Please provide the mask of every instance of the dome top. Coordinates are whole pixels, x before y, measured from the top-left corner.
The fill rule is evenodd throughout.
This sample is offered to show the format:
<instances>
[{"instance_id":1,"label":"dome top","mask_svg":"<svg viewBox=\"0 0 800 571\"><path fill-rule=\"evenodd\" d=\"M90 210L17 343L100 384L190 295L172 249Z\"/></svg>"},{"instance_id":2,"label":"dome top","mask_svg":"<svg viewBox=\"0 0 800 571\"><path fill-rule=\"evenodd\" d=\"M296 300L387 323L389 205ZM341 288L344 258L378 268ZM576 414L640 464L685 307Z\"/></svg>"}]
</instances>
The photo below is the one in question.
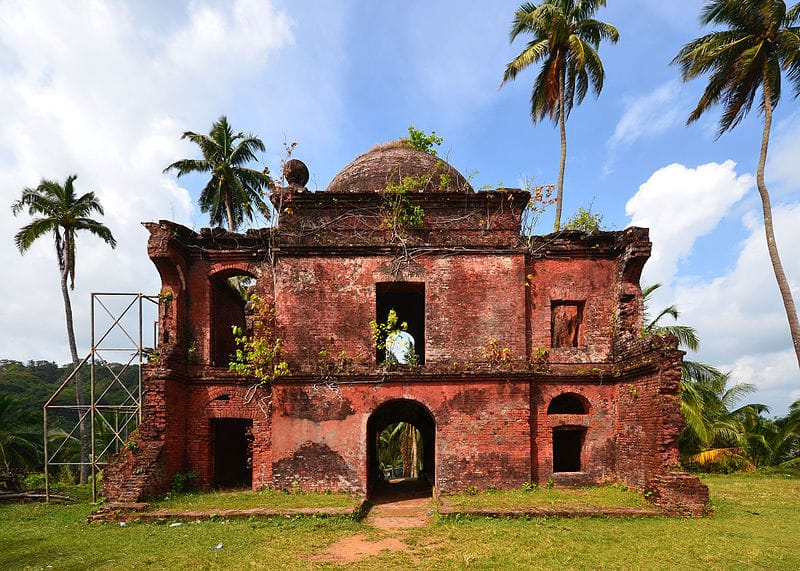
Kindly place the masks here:
<instances>
[{"instance_id":1,"label":"dome top","mask_svg":"<svg viewBox=\"0 0 800 571\"><path fill-rule=\"evenodd\" d=\"M401 140L377 146L357 158L336 175L328 187L327 192L338 192L361 193L383 192L389 182L399 183L404 177L419 177L430 175L430 180L418 189L419 192L473 192L472 188L462 174L444 160L430 154L412 148L408 143Z\"/></svg>"}]
</instances>

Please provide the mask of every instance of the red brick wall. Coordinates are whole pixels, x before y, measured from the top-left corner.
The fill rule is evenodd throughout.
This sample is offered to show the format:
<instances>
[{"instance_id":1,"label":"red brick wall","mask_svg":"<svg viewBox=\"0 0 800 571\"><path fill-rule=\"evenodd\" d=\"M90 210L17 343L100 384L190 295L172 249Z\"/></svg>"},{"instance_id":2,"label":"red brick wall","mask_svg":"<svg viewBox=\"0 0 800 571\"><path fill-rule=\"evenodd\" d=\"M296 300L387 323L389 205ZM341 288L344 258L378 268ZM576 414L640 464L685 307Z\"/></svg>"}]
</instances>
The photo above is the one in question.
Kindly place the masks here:
<instances>
[{"instance_id":1,"label":"red brick wall","mask_svg":"<svg viewBox=\"0 0 800 571\"><path fill-rule=\"evenodd\" d=\"M632 356L618 364L622 372L620 381L616 385L617 413L616 417L617 465L619 477L632 486L643 491L649 480L657 474L676 468L681 464L676 442L685 422L680 410L680 377L682 352L676 350L660 337L648 337L640 340L632 349ZM627 375L631 371L635 371L635 375Z\"/></svg>"},{"instance_id":2,"label":"red brick wall","mask_svg":"<svg viewBox=\"0 0 800 571\"><path fill-rule=\"evenodd\" d=\"M603 383L593 379L585 381L559 379L538 382L534 384L531 407L534 427L533 443L534 481L542 485L552 478L555 482L568 477L553 473L553 429L562 426L586 426L585 439L581 456L581 474L573 477L570 483L583 484L594 484L616 479L615 417L617 413L616 388L613 383ZM548 408L553 398L563 394L574 395L589 406L586 414L548 414Z\"/></svg>"},{"instance_id":3,"label":"red brick wall","mask_svg":"<svg viewBox=\"0 0 800 571\"><path fill-rule=\"evenodd\" d=\"M613 316L616 308L614 285L616 266L614 260L598 259L534 259L529 260L527 269L528 283L530 331L531 331L530 349L533 353L537 347L550 349L550 362L593 363L608 361L611 356ZM551 348L551 306L554 301L574 301L583 303L582 321L580 327L580 346L576 348Z\"/></svg>"},{"instance_id":4,"label":"red brick wall","mask_svg":"<svg viewBox=\"0 0 800 571\"><path fill-rule=\"evenodd\" d=\"M484 380L438 381L387 380L380 382L298 384L288 379L275 385L272 447L274 486L287 489L296 484L302 489L338 489L365 492L367 483L367 422L372 412L384 403L405 398L420 404L432 414L435 424L435 482L442 491L453 491L472 486L484 488L490 484L502 487L517 487L531 478L530 453L529 384L488 377Z\"/></svg>"},{"instance_id":5,"label":"red brick wall","mask_svg":"<svg viewBox=\"0 0 800 571\"><path fill-rule=\"evenodd\" d=\"M328 347L333 355L345 350L354 361L374 364L375 356L369 322L376 319L376 283L390 281L424 282L426 299L425 350L427 365L462 363L481 359L484 345L493 337L516 358L524 361L526 356L525 331L524 255L463 255L455 257L433 256L422 258L399 276L392 273L392 257L329 257L313 259L301 258L281 260L278 270L276 317L280 334L286 341L285 350L292 370L311 371L321 349Z\"/></svg>"},{"instance_id":6,"label":"red brick wall","mask_svg":"<svg viewBox=\"0 0 800 571\"><path fill-rule=\"evenodd\" d=\"M414 401L435 423L435 483L445 493L471 487L518 487L525 481L585 484L620 479L642 491L649 488L673 505L687 489L689 507L702 501L702 485L684 477L661 478L678 462L677 437L682 427L679 402L681 352L661 338L639 338L641 319L639 272L650 251L646 231L634 228L618 233L561 233L519 242L516 236L521 193L509 195L508 205L480 192L474 196L424 197L432 216L408 244L424 248L409 256L385 241L385 230L364 234L381 201L374 196L324 197L297 195L290 219L279 232L253 231L240 235L205 229L199 235L171 223L152 224L149 251L172 298L161 310L162 361L147 370L144 423L139 430L143 454L123 454L107 473L110 495L141 496L163 490L177 471L197 470L201 485L211 486L214 471L211 421L219 417L253 420L253 487L367 491L370 419L389 402ZM224 300L213 298L210 277L246 272L257 277L256 292L275 304L278 333L293 375L276 379L271 390L250 388L254 381L235 377L221 362L209 367L214 337L213 311L225 313ZM376 366L369 322L376 318L376 282L424 282L425 286L425 367L388 372ZM553 300L583 303L579 347L551 348L551 308ZM580 473L553 472L553 430L563 426L585 427ZM564 392L576 395L587 405L587 414L546 414L551 400ZM345 350L350 364L335 373L316 371L321 348L332 357ZM483 354L490 339L509 352L508 361L489 363ZM372 211L362 219L350 215L362 200ZM550 350L546 357L531 363L539 347ZM447 220L467 220L467 226L447 228ZM468 207L467 219L458 216Z\"/></svg>"}]
</instances>

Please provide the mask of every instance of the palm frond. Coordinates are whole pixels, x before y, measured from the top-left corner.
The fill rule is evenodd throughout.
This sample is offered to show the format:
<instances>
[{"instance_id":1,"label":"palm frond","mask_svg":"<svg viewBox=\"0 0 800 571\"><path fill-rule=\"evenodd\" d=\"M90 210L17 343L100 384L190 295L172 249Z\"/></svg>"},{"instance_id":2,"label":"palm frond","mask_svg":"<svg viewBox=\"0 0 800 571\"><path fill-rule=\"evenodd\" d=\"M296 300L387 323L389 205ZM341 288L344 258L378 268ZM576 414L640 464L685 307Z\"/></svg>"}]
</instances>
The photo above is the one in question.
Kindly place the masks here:
<instances>
[{"instance_id":1,"label":"palm frond","mask_svg":"<svg viewBox=\"0 0 800 571\"><path fill-rule=\"evenodd\" d=\"M741 458L744 453L743 449L739 447L730 447L726 448L719 448L707 450L691 456L687 459L691 462L703 466L719 462L726 459L737 458Z\"/></svg>"},{"instance_id":2,"label":"palm frond","mask_svg":"<svg viewBox=\"0 0 800 571\"><path fill-rule=\"evenodd\" d=\"M800 36L790 28L800 19L800 3L787 11L783 0L710 0L702 7L700 20L703 25L715 25L725 28L705 35L686 44L671 62L679 65L684 82L708 73L708 83L697 105L688 117L688 122L696 121L710 108L718 104L722 106L717 137L737 126L749 112L760 91L759 109L765 114L764 94L768 93L772 108L779 103L781 92L781 71L786 70L795 88L795 97L800 93L800 58L797 48L800 44Z\"/></svg>"}]
</instances>

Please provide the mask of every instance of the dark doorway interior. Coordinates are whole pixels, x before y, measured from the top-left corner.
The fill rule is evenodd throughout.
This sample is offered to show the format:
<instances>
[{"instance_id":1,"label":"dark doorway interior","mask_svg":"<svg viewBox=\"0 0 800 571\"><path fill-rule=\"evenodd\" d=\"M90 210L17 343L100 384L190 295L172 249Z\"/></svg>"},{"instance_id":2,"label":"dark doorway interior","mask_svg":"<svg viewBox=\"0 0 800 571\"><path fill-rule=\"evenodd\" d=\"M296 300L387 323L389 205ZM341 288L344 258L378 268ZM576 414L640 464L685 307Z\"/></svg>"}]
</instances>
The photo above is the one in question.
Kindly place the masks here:
<instances>
[{"instance_id":1,"label":"dark doorway interior","mask_svg":"<svg viewBox=\"0 0 800 571\"><path fill-rule=\"evenodd\" d=\"M581 456L586 430L584 427L560 427L553 430L553 472L581 472Z\"/></svg>"},{"instance_id":2,"label":"dark doorway interior","mask_svg":"<svg viewBox=\"0 0 800 571\"><path fill-rule=\"evenodd\" d=\"M380 323L386 323L390 310L394 309L398 317L398 323L408 323L407 331L414 339L414 348L419 364L424 364L425 356L425 283L399 282L376 283L376 320ZM378 350L377 359L379 363L386 361L384 350Z\"/></svg>"},{"instance_id":3,"label":"dark doorway interior","mask_svg":"<svg viewBox=\"0 0 800 571\"><path fill-rule=\"evenodd\" d=\"M377 408L370 417L367 425L368 447L368 475L367 482L369 495L373 502L379 503L405 498L430 496L435 480L435 423L429 411L423 406L415 401L400 399L383 404ZM404 465L402 471L388 475L387 467L381 464L380 453L382 444L381 435L388 428L396 427L401 423L409 427L408 433L418 440L417 454L414 460L414 468Z\"/></svg>"},{"instance_id":4,"label":"dark doorway interior","mask_svg":"<svg viewBox=\"0 0 800 571\"><path fill-rule=\"evenodd\" d=\"M223 418L211 420L214 464L214 474L213 485L214 489L231 488L247 488L252 487L252 420L246 419Z\"/></svg>"}]
</instances>

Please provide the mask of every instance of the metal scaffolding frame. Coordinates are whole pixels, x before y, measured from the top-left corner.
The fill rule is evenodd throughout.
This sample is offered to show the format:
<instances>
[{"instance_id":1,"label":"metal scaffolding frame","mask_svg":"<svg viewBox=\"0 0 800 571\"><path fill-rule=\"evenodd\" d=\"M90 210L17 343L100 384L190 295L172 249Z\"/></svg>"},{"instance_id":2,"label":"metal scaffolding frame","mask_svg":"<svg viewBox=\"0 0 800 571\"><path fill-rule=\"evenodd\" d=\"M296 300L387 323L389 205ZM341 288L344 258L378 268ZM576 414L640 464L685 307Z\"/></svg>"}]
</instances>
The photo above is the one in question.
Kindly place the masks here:
<instances>
[{"instance_id":1,"label":"metal scaffolding frame","mask_svg":"<svg viewBox=\"0 0 800 571\"><path fill-rule=\"evenodd\" d=\"M151 350L157 346L157 315L159 296L139 293L91 293L91 351L75 368L43 406L45 489L48 502L50 498L51 467L60 466L87 466L91 469L92 500L97 502L97 476L109 457L126 445L130 434L142 421L142 366ZM81 404L64 402L64 392L73 387L77 390L76 379L88 365L89 371L89 398ZM91 457L85 460L78 453L78 460L65 456L76 441L80 449L80 425L88 418ZM152 342L148 347L144 343L144 320L147 310L157 312L153 321ZM48 430L55 415L64 423L66 417L67 427L51 435ZM110 382L98 383L97 372L101 367L110 373ZM97 337L98 322L102 319L110 320L110 325ZM132 367L137 369L134 382L126 382L124 376ZM107 360L103 355L116 357ZM111 365L121 365L116 370ZM73 419L76 423L69 429Z\"/></svg>"}]
</instances>

